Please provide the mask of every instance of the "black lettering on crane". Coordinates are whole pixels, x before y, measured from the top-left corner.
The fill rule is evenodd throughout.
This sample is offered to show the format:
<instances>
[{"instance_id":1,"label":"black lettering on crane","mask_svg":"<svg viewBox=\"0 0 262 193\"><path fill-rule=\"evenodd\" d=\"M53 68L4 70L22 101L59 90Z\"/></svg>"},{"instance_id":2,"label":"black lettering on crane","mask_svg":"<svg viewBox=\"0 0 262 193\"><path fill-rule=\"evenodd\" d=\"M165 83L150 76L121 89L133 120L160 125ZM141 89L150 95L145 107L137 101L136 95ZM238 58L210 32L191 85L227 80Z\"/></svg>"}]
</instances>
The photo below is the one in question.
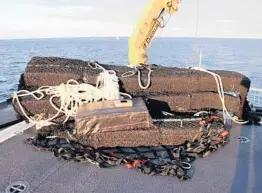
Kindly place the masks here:
<instances>
[{"instance_id":1,"label":"black lettering on crane","mask_svg":"<svg viewBox=\"0 0 262 193\"><path fill-rule=\"evenodd\" d=\"M150 43L158 28L160 24L161 23L157 20L154 26L153 27L152 31L151 32L147 38L146 39L144 44L144 48L147 48Z\"/></svg>"}]
</instances>

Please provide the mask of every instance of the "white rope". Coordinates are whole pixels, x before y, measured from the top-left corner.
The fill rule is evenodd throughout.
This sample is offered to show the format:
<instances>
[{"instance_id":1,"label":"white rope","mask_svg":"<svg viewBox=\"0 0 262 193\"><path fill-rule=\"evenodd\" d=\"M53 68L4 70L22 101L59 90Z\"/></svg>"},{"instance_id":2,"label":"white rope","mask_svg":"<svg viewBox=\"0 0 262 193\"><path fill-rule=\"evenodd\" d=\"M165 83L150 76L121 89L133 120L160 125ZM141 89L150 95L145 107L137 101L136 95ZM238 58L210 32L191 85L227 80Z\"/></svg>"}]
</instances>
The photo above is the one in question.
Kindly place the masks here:
<instances>
[{"instance_id":1,"label":"white rope","mask_svg":"<svg viewBox=\"0 0 262 193\"><path fill-rule=\"evenodd\" d=\"M177 122L186 121L184 122L189 121L189 122L192 121L198 121L203 119L201 118L180 118L182 119L176 118L178 119L174 118L172 119L152 119L153 122Z\"/></svg>"},{"instance_id":2,"label":"white rope","mask_svg":"<svg viewBox=\"0 0 262 193\"><path fill-rule=\"evenodd\" d=\"M135 67L132 67L136 70L129 71L122 74L122 76L123 78L128 77L134 76L137 72L138 74L138 83L141 89L145 89L149 88L149 87L151 83L151 75L152 71L151 68L147 68L149 71L147 77L147 82L146 86L143 86L142 84L141 77L141 73L139 69L138 69L136 65Z\"/></svg>"},{"instance_id":3,"label":"white rope","mask_svg":"<svg viewBox=\"0 0 262 193\"><path fill-rule=\"evenodd\" d=\"M249 122L247 121L239 121L238 122L237 117L232 117L228 111L225 104L224 91L221 77L217 74L213 72L211 72L203 68L199 67L192 67L191 69L200 71L208 73L212 75L215 79L217 85L219 97L221 101L223 110L223 114L224 122L226 121L226 115L234 122L240 124L245 124Z\"/></svg>"},{"instance_id":4,"label":"white rope","mask_svg":"<svg viewBox=\"0 0 262 193\"><path fill-rule=\"evenodd\" d=\"M58 86L43 86L32 92L25 90L21 90L17 92L12 95L13 102L17 101L17 103L23 115L32 123L36 126L36 129L40 129L45 126L53 124L51 121L58 117L60 113L65 114L66 118L64 121L64 123L71 117L75 117L79 106L85 103L89 103L101 100L109 100L120 99L122 95L132 98L131 96L125 93L119 92L118 78L113 70L107 71L101 66L97 64L95 67L88 65L92 68L95 69L99 68L103 70L98 76L96 86L90 84L84 83L80 84L75 80L72 79L68 80L66 84L62 84ZM46 96L50 96L49 100L50 104L57 112L53 117L43 120L43 115L37 115L34 117L30 117L27 115L20 102L19 97L23 97L25 96L32 96L34 99L39 100L43 99ZM56 98L59 98L60 105L59 109L56 105L53 100Z\"/></svg>"},{"instance_id":5,"label":"white rope","mask_svg":"<svg viewBox=\"0 0 262 193\"><path fill-rule=\"evenodd\" d=\"M148 67L149 73L148 71L147 82L146 86L143 86L141 80L141 73L138 69L138 81L140 88L145 89L146 89L150 86L151 82L151 76L152 70L149 68Z\"/></svg>"},{"instance_id":6,"label":"white rope","mask_svg":"<svg viewBox=\"0 0 262 193\"><path fill-rule=\"evenodd\" d=\"M200 116L202 114L208 114L210 112L206 111L200 111L196 113L192 116Z\"/></svg>"}]
</instances>

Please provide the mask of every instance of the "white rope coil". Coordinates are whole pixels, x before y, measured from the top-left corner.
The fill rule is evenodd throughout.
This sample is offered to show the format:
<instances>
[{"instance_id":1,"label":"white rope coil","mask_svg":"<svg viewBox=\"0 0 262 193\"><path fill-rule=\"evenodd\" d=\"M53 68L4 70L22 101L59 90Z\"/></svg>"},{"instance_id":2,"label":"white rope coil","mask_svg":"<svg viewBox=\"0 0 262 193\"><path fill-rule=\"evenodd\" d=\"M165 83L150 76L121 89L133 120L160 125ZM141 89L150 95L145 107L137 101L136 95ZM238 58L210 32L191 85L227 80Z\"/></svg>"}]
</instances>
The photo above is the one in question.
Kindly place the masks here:
<instances>
[{"instance_id":1,"label":"white rope coil","mask_svg":"<svg viewBox=\"0 0 262 193\"><path fill-rule=\"evenodd\" d=\"M64 123L71 117L75 117L79 106L85 103L91 103L96 101L105 100L109 100L120 99L122 95L127 97L132 98L129 94L119 92L118 78L113 70L108 71L101 66L97 64L94 66L88 65L95 70L99 68L103 70L98 76L96 86L89 84L85 83L79 84L77 81L72 79L68 80L66 84L62 84L58 86L43 86L32 92L25 90L21 90L17 92L12 95L13 102L17 101L17 103L23 115L32 123L36 126L36 129L40 129L45 126L53 124L51 121L58 117L61 112L66 116ZM37 100L41 100L46 96L50 96L49 100L50 104L57 112L53 117L43 120L43 115L37 115L34 117L29 117L26 113L21 104L19 98L25 96L30 96ZM58 98L60 103L58 108L54 102L54 98Z\"/></svg>"}]
</instances>

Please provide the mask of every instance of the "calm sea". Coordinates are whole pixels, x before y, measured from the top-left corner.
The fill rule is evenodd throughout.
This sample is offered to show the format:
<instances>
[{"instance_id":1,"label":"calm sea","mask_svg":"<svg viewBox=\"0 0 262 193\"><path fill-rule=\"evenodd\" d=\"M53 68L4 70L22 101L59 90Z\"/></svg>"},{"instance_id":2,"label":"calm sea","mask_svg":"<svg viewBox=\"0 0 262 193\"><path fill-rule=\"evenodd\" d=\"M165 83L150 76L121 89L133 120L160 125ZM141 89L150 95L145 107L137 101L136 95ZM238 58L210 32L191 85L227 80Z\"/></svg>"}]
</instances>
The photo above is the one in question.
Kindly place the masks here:
<instances>
[{"instance_id":1,"label":"calm sea","mask_svg":"<svg viewBox=\"0 0 262 193\"><path fill-rule=\"evenodd\" d=\"M262 87L262 40L252 39L212 39L202 38L198 39L188 38L156 38L153 42L148 51L149 63L169 66L186 67L194 66L198 61L196 49L202 50L202 59L203 67L210 69L221 69L240 72L249 77L252 81L252 87ZM0 62L1 66L0 75L0 101L6 99L10 93L16 91L20 75L25 69L27 63L33 56L52 56L74 58L86 60L96 60L103 63L123 65L127 65L128 61L127 55L128 51L127 42L128 38L119 38L121 39L111 38L74 38L52 39L39 39L17 40L0 40Z\"/></svg>"}]
</instances>

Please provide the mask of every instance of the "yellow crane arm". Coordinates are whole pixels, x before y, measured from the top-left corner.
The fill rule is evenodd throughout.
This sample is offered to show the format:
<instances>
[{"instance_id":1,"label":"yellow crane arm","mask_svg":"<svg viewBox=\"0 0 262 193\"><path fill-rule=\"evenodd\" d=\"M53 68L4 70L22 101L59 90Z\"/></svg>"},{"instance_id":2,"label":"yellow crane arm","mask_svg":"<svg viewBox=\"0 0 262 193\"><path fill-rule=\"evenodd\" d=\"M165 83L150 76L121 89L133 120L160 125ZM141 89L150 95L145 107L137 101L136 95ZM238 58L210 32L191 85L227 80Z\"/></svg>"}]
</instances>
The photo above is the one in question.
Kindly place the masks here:
<instances>
[{"instance_id":1,"label":"yellow crane arm","mask_svg":"<svg viewBox=\"0 0 262 193\"><path fill-rule=\"evenodd\" d=\"M128 52L129 64L130 66L134 66L142 64L146 64L148 59L146 51L147 48L159 27L163 28L164 27L165 27L163 16L165 13L169 13L170 15L175 12L177 11L179 0L150 0L150 1L145 8L141 17L133 31L128 41Z\"/></svg>"}]
</instances>

